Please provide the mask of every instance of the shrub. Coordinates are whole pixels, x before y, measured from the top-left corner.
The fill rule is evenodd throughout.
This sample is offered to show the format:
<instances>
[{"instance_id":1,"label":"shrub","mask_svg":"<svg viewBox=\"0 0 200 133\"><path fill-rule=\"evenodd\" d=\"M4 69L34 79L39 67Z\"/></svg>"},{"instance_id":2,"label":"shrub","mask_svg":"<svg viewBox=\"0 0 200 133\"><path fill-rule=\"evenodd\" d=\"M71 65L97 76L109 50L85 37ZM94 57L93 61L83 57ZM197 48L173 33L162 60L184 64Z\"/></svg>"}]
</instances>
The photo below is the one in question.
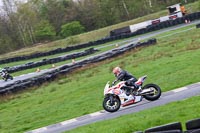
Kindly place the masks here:
<instances>
[{"instance_id":1,"label":"shrub","mask_svg":"<svg viewBox=\"0 0 200 133\"><path fill-rule=\"evenodd\" d=\"M61 26L61 32L60 33L62 37L68 37L74 35L76 35L84 32L85 28L81 25L79 21L74 21L69 23L68 23Z\"/></svg>"},{"instance_id":2,"label":"shrub","mask_svg":"<svg viewBox=\"0 0 200 133\"><path fill-rule=\"evenodd\" d=\"M198 8L200 11L200 1L198 1Z\"/></svg>"},{"instance_id":3,"label":"shrub","mask_svg":"<svg viewBox=\"0 0 200 133\"><path fill-rule=\"evenodd\" d=\"M54 38L56 34L54 27L46 20L44 20L42 21L36 25L35 35L37 39L37 40L41 41L48 40L52 40L52 38Z\"/></svg>"}]
</instances>

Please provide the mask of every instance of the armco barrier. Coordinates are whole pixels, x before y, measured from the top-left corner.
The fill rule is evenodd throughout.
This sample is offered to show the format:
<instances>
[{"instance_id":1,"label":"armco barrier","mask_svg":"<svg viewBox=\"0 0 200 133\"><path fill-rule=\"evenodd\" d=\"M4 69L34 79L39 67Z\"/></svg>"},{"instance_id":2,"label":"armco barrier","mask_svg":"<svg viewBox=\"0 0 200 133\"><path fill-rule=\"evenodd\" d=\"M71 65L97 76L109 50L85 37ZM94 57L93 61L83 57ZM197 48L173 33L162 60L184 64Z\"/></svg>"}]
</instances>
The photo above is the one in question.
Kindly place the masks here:
<instances>
[{"instance_id":1,"label":"armco barrier","mask_svg":"<svg viewBox=\"0 0 200 133\"><path fill-rule=\"evenodd\" d=\"M114 57L119 55L122 54L128 50L133 49L137 47L144 46L153 45L151 44L156 44L156 39L151 39L149 40L141 43L139 42L135 44L130 43L124 46L116 48L107 52L99 54L100 55L95 55L89 58L83 59L85 60L78 61L74 64L72 63L64 65L54 69L49 69L49 71L41 75L36 77L23 80L16 81L15 83L9 84L3 87L0 87L0 94L5 94L28 88L31 86L38 86L45 82L47 82L53 80L59 75L66 74L76 69L89 64L97 62Z\"/></svg>"}]
</instances>

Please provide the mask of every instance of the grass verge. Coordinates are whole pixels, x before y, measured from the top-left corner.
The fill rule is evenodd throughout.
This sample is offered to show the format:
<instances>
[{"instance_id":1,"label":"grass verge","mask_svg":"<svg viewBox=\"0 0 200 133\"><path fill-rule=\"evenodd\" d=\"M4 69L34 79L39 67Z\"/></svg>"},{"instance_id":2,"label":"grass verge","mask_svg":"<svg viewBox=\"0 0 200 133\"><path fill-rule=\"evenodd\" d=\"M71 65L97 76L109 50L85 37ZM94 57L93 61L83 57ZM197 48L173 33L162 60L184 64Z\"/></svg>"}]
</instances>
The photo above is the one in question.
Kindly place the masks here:
<instances>
[{"instance_id":1,"label":"grass verge","mask_svg":"<svg viewBox=\"0 0 200 133\"><path fill-rule=\"evenodd\" d=\"M48 59L59 56L69 54L75 52L82 51L89 48L84 48L84 49L72 51L70 52L58 54L50 56L42 57L29 60L22 61L9 63L0 65L1 68L7 67L11 67L16 65L25 64L29 62L41 61L43 59ZM182 33L183 32L188 32L190 30L195 28L195 25L188 25L190 26L183 27L179 29L174 30L165 32L160 34L155 37L157 38L161 38L169 36L173 36L173 35ZM124 41L127 39L122 39L120 40L119 40L111 42L104 44L100 45L102 46L96 46L92 48L99 48L97 47L108 46L104 48L102 49L101 47L100 51L92 55L95 55L99 53L105 52L105 51L113 49L115 46L116 45L109 46L111 44L116 44L121 45L126 44L120 41ZM40 68L41 70L45 69L49 69L52 68L52 64L47 64L49 65L45 65L38 67L24 70L17 72L11 74L14 76L18 76L24 74L35 72L37 68ZM68 60L57 63L54 63L55 66L58 66L63 65L69 63L71 63L71 60ZM92 56L90 55L82 57L81 57L74 59L77 61L86 57ZM128 38L129 40L140 37L141 36L138 36L134 37ZM152 33L147 33L150 34ZM147 40L149 39L144 39Z\"/></svg>"},{"instance_id":2,"label":"grass verge","mask_svg":"<svg viewBox=\"0 0 200 133\"><path fill-rule=\"evenodd\" d=\"M200 108L198 108L200 105L200 96L197 96L184 100L171 103L161 106L150 109L144 110L133 114L121 116L117 118L100 122L97 122L86 126L80 127L70 131L66 131L65 133L102 133L102 131L105 133L131 133L135 131L144 131L145 129L170 123L177 122L181 122L184 131L186 130L185 123L189 120L197 118L200 118L200 113L199 115Z\"/></svg>"},{"instance_id":3,"label":"grass verge","mask_svg":"<svg viewBox=\"0 0 200 133\"><path fill-rule=\"evenodd\" d=\"M76 117L102 110L103 88L105 84L108 80L114 80L114 77L111 72L112 68L116 66L120 66L134 74L137 77L148 74L148 78L146 83L152 82L157 84L165 91L184 86L192 83L199 82L200 68L200 64L199 60L200 54L200 32L197 28L192 30L190 30L190 34L184 32L173 36L169 36L166 38L162 38L158 40L158 44L152 46L135 49L127 52L123 55L84 67L62 77L51 83L46 83L39 87L33 88L18 94L1 97L0 104L0 112L1 116L0 125L0 129L2 133L17 132L22 132L38 128L59 122ZM149 114L145 114L150 118ZM158 117L162 117L159 114Z\"/></svg>"}]
</instances>

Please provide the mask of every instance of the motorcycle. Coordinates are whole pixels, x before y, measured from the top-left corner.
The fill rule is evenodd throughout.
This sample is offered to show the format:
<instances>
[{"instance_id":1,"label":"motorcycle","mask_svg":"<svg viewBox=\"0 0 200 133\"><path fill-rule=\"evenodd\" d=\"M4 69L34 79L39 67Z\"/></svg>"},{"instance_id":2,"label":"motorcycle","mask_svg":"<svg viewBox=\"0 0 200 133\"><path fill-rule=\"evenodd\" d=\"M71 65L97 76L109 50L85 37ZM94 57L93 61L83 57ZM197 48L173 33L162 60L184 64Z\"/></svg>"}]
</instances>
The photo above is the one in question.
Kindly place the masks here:
<instances>
[{"instance_id":1,"label":"motorcycle","mask_svg":"<svg viewBox=\"0 0 200 133\"><path fill-rule=\"evenodd\" d=\"M161 95L161 90L159 86L155 84L147 84L143 86L143 83L147 77L146 75L141 77L135 82L135 84L138 88L136 91L133 86L132 89L127 89L129 86L126 85L125 81L122 81L118 83L115 85L114 84L110 85L109 80L105 86L104 90L104 94L103 107L106 111L111 112L119 111L120 107L124 107L130 105L135 104L142 101L143 98L148 99L146 100L153 101L159 99Z\"/></svg>"},{"instance_id":2,"label":"motorcycle","mask_svg":"<svg viewBox=\"0 0 200 133\"><path fill-rule=\"evenodd\" d=\"M0 72L0 74L3 80L6 81L9 79L13 80L13 76L12 76L6 71L2 72Z\"/></svg>"}]
</instances>

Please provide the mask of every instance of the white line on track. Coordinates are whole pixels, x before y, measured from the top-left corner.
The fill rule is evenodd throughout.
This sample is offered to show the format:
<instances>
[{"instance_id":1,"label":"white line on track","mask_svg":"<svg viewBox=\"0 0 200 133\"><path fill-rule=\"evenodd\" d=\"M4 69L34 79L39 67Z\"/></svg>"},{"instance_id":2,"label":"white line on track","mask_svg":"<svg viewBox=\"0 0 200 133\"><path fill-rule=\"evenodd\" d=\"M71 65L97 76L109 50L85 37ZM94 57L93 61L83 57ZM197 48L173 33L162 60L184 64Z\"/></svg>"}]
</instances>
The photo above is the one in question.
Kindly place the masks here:
<instances>
[{"instance_id":1,"label":"white line on track","mask_svg":"<svg viewBox=\"0 0 200 133\"><path fill-rule=\"evenodd\" d=\"M41 133L39 132L43 131L48 129L45 127L41 128L31 131L33 132L31 133Z\"/></svg>"},{"instance_id":2,"label":"white line on track","mask_svg":"<svg viewBox=\"0 0 200 133\"><path fill-rule=\"evenodd\" d=\"M176 93L184 90L189 89L186 87L182 87L174 90L171 90Z\"/></svg>"},{"instance_id":3,"label":"white line on track","mask_svg":"<svg viewBox=\"0 0 200 133\"><path fill-rule=\"evenodd\" d=\"M102 114L101 112L96 112L89 115L93 117L94 116L98 116Z\"/></svg>"},{"instance_id":4,"label":"white line on track","mask_svg":"<svg viewBox=\"0 0 200 133\"><path fill-rule=\"evenodd\" d=\"M59 124L64 125L66 125L77 121L81 121L76 118L72 118L74 119L67 120L59 123ZM47 127L43 127L43 128L36 129L28 132L26 133L39 133L48 129ZM104 110L100 110L102 111L95 112L91 114L89 114L87 115L93 117L101 115L105 112L101 112ZM176 93L179 92L183 91L189 88L187 87L183 87L179 88L171 91ZM200 84L200 82L196 82L198 83L191 84L189 85Z\"/></svg>"},{"instance_id":5,"label":"white line on track","mask_svg":"<svg viewBox=\"0 0 200 133\"><path fill-rule=\"evenodd\" d=\"M70 120L64 121L59 124L63 125L66 125L73 122L78 121L76 119L72 119Z\"/></svg>"}]
</instances>

